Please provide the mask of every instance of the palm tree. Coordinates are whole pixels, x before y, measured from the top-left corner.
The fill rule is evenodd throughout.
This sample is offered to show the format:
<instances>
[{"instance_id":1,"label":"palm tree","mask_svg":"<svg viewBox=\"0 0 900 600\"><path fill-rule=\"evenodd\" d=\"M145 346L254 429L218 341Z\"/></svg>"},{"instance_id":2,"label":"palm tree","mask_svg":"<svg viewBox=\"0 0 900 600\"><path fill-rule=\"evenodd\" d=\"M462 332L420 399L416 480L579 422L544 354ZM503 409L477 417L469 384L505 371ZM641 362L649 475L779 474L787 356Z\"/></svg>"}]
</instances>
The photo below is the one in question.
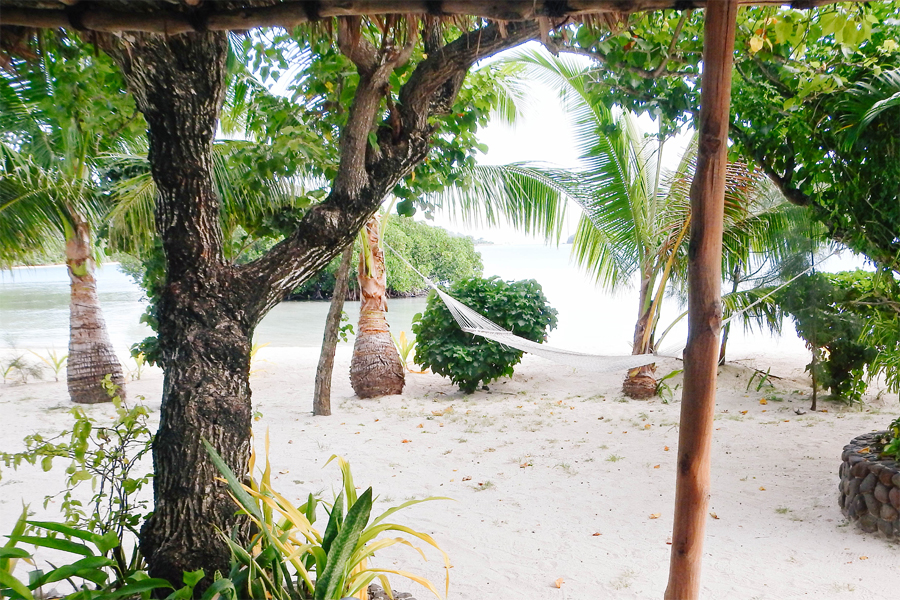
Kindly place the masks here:
<instances>
[{"instance_id":1,"label":"palm tree","mask_svg":"<svg viewBox=\"0 0 900 600\"><path fill-rule=\"evenodd\" d=\"M385 313L387 309L386 298L386 274L384 250L381 243L381 219L377 214L369 220L360 236L362 243L359 260L358 277L360 292L360 314L350 371L351 384L356 394L362 398L368 398L401 393L405 383L405 370L391 336Z\"/></svg>"},{"instance_id":2,"label":"palm tree","mask_svg":"<svg viewBox=\"0 0 900 600\"><path fill-rule=\"evenodd\" d=\"M535 165L479 166L466 175L463 185L442 195L441 201L461 211L464 218L497 222L502 214L519 228L559 239L566 198L574 200L582 210L572 249L574 261L606 289L617 290L638 280L638 308L632 347L634 355L656 350L655 336L663 300L671 283L685 278L690 226L689 194L696 153L696 142L690 144L674 173L664 175L658 160L663 144L662 137L645 137L631 114L610 110L591 91L590 71L573 61L528 51L511 59L527 64L531 75L562 91L560 95L572 119L582 167L571 172L541 168ZM780 230L766 229L765 224L787 226L793 222L778 213L783 207L764 206L756 202L764 178L746 164L729 164L726 198L725 264L731 274L752 245L764 239L777 240ZM649 397L657 393L651 365L630 372L623 385L625 393L633 397Z\"/></svg>"},{"instance_id":3,"label":"palm tree","mask_svg":"<svg viewBox=\"0 0 900 600\"><path fill-rule=\"evenodd\" d=\"M126 137L138 129L132 127L134 115L124 117L121 122L103 127L85 117L85 103L97 100L85 97L95 93L101 96L109 82L104 81L104 69L83 64L79 66L95 76L85 78L84 86L73 91L55 89L57 71L67 69L64 59L54 62L48 50L42 58L44 73L25 64L18 65L20 76L4 75L0 78L0 238L0 261L11 264L36 251L57 251L62 246L71 283L70 332L67 372L68 389L71 399L79 404L109 401L112 394L124 397L124 374L109 339L99 302L94 274L98 250L94 238L94 230L102 221L103 207L96 158L121 136ZM64 97L72 105L60 107ZM116 392L103 381L108 377Z\"/></svg>"}]
</instances>

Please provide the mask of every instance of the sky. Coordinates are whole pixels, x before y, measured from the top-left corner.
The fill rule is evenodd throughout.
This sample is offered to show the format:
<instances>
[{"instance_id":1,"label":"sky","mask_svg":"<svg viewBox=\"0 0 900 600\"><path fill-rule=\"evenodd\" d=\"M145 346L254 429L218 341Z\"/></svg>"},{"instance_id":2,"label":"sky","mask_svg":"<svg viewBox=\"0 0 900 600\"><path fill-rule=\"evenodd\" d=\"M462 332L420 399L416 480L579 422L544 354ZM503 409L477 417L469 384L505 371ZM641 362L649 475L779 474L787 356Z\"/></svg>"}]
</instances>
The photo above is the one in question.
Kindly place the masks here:
<instances>
[{"instance_id":1,"label":"sky","mask_svg":"<svg viewBox=\"0 0 900 600\"><path fill-rule=\"evenodd\" d=\"M522 108L522 119L513 127L494 121L478 133L479 140L489 147L488 153L479 157L479 163L489 165L507 164L514 162L538 162L557 167L573 168L578 166L578 154L573 137L571 125L563 111L557 92L539 81L528 83L529 96ZM544 244L543 239L528 236L511 228L472 228L453 221L446 215L438 212L430 223L458 233L500 244ZM674 168L692 133L687 132L667 142L663 155L663 167ZM563 243L576 230L579 213L577 206L572 205L567 208L567 229L562 236ZM645 132L655 132L658 128L649 116L644 115L638 120ZM528 49L541 48L540 44L533 42L523 46Z\"/></svg>"}]
</instances>

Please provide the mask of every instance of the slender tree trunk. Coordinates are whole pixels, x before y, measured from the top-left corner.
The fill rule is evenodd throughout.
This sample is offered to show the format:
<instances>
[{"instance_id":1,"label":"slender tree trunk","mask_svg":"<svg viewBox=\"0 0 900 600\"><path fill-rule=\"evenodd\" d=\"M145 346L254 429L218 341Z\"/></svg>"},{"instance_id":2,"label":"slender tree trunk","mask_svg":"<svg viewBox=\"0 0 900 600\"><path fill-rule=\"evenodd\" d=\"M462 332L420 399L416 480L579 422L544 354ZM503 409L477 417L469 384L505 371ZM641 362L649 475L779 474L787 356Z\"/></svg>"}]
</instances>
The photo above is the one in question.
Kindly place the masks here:
<instances>
[{"instance_id":1,"label":"slender tree trunk","mask_svg":"<svg viewBox=\"0 0 900 600\"><path fill-rule=\"evenodd\" d=\"M812 397L810 410L815 411L817 410L817 384L816 369L818 362L818 350L814 349L812 353L811 369L810 370L812 385Z\"/></svg>"},{"instance_id":2,"label":"slender tree trunk","mask_svg":"<svg viewBox=\"0 0 900 600\"><path fill-rule=\"evenodd\" d=\"M696 600L700 594L700 579L710 486L710 468L721 314L721 266L731 81L738 0L723 0L707 4L705 17L698 160L691 191L691 210L692 218L689 251L689 326L688 343L684 355L684 380L677 461L675 508L668 584L665 594L666 600Z\"/></svg>"},{"instance_id":3,"label":"slender tree trunk","mask_svg":"<svg viewBox=\"0 0 900 600\"><path fill-rule=\"evenodd\" d=\"M335 352L338 341L340 324L343 308L349 285L349 273L353 250L353 243L347 246L342 255L340 264L336 274L334 291L329 311L327 316L323 341L320 357L316 373L313 406L313 415L326 416L331 415L330 395Z\"/></svg>"},{"instance_id":4,"label":"slender tree trunk","mask_svg":"<svg viewBox=\"0 0 900 600\"><path fill-rule=\"evenodd\" d=\"M401 393L405 383L405 371L391 337L386 317L386 276L384 252L380 245L380 223L377 216L371 218L364 229L370 251L371 264L367 266L367 258L365 248L360 252L358 279L361 295L360 315L351 366L351 384L358 397L368 398Z\"/></svg>"},{"instance_id":5,"label":"slender tree trunk","mask_svg":"<svg viewBox=\"0 0 900 600\"><path fill-rule=\"evenodd\" d=\"M729 335L731 326L731 322L727 322L723 329L718 361L718 365L721 366L725 364L726 350ZM732 275L733 279L732 294L737 293L740 281L740 264L735 266Z\"/></svg>"},{"instance_id":6,"label":"slender tree trunk","mask_svg":"<svg viewBox=\"0 0 900 600\"><path fill-rule=\"evenodd\" d=\"M67 269L71 284L70 309L70 333L67 366L67 380L70 397L73 402L89 404L111 401L111 396L103 384L104 378L110 374L112 383L118 387L116 395L124 399L124 379L123 370L110 341L101 309L94 276L95 264L92 255L91 237L89 225L76 217L73 235L67 240L65 249Z\"/></svg>"},{"instance_id":7,"label":"slender tree trunk","mask_svg":"<svg viewBox=\"0 0 900 600\"><path fill-rule=\"evenodd\" d=\"M648 343L647 328L652 327L653 316L652 311L653 305L652 288L654 280L653 274L642 274L640 294L640 308L634 331L632 355L646 354L651 351ZM653 364L636 368L629 371L624 380L622 390L625 395L634 399L649 399L657 394L657 382L653 374L656 368Z\"/></svg>"}]
</instances>

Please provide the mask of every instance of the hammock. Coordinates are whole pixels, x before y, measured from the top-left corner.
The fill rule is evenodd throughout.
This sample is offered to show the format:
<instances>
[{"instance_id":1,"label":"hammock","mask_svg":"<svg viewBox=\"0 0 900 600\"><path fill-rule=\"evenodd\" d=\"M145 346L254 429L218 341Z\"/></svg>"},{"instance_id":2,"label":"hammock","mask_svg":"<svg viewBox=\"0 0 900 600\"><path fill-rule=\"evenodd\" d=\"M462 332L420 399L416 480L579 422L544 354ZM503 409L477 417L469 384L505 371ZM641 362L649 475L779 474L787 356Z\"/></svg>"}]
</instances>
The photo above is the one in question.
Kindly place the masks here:
<instances>
[{"instance_id":1,"label":"hammock","mask_svg":"<svg viewBox=\"0 0 900 600\"><path fill-rule=\"evenodd\" d=\"M421 273L408 261L382 240L382 244L424 280L441 298L462 330L516 349L565 365L596 372L609 372L636 368L654 363L663 358L679 358L686 344L674 345L656 353L636 355L601 355L577 352L534 342L516 335L504 329L487 318L457 300L442 290L427 277ZM813 268L812 266L774 290L723 321L724 325L750 309Z\"/></svg>"}]
</instances>

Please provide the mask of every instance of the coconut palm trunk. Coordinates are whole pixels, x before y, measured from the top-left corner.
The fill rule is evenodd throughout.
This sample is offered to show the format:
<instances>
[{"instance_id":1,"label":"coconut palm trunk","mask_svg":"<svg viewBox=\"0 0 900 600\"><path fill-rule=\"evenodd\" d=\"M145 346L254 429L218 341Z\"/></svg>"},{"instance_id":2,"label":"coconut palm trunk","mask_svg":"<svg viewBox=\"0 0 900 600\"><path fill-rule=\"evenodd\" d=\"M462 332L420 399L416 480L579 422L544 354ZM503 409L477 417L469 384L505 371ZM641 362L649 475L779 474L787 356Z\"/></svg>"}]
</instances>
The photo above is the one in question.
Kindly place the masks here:
<instances>
[{"instance_id":1,"label":"coconut palm trunk","mask_svg":"<svg viewBox=\"0 0 900 600\"><path fill-rule=\"evenodd\" d=\"M373 216L364 227L363 247L359 257L358 280L360 291L360 315L350 372L351 384L356 394L363 399L401 393L405 383L404 369L391 336L386 318L386 273L384 251L380 244L381 226L378 216Z\"/></svg>"},{"instance_id":2,"label":"coconut palm trunk","mask_svg":"<svg viewBox=\"0 0 900 600\"><path fill-rule=\"evenodd\" d=\"M113 394L124 399L124 379L123 370L110 341L98 298L89 224L75 217L73 231L67 237L65 251L67 268L71 283L70 308L70 332L67 368L68 391L73 402L89 404L111 401ZM107 375L116 387L115 392L108 391L103 382Z\"/></svg>"}]
</instances>

